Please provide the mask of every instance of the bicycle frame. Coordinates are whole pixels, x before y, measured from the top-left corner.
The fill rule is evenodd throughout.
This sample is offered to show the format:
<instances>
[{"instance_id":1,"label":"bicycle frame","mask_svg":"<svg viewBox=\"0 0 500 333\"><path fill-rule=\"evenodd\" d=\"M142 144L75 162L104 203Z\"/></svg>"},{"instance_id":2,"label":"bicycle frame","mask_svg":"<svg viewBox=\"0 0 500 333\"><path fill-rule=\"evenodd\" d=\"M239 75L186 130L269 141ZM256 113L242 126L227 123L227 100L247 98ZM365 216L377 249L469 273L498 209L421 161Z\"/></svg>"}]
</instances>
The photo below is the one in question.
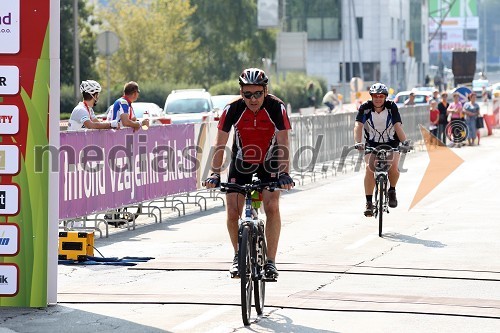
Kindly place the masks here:
<instances>
[{"instance_id":1,"label":"bicycle frame","mask_svg":"<svg viewBox=\"0 0 500 333\"><path fill-rule=\"evenodd\" d=\"M250 319L252 300L252 288L255 301L256 313L260 316L263 312L265 292L265 283L263 269L266 257L267 251L265 239L265 233L264 222L258 218L258 213L252 204L252 192L256 190L260 192L265 189L272 191L277 187L277 183L263 183L255 180L252 184L240 185L232 183L221 183L221 191L227 191L227 189L235 189L245 194L245 206L244 217L240 217L238 221L239 226L238 239L238 260L239 274L241 282L241 294L242 316L244 325L250 325Z\"/></svg>"},{"instance_id":2,"label":"bicycle frame","mask_svg":"<svg viewBox=\"0 0 500 333\"><path fill-rule=\"evenodd\" d=\"M374 173L375 183L375 192L374 197L375 201L374 208L374 218L378 217L379 227L379 232L378 230L379 237L382 237L383 215L384 212L389 213L388 200L388 173L390 166L388 162L388 155L392 152L399 152L399 148L379 149L367 147L366 150L375 154L375 169Z\"/></svg>"}]
</instances>

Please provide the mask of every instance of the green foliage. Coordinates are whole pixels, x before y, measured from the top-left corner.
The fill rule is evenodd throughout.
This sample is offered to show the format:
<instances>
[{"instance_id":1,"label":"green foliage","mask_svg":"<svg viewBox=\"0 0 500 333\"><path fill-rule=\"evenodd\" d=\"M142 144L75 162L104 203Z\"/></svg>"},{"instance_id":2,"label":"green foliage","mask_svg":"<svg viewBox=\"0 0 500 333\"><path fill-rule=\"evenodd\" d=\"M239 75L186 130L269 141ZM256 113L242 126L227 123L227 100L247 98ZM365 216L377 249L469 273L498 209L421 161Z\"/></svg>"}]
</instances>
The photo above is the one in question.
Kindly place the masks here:
<instances>
[{"instance_id":1,"label":"green foliage","mask_svg":"<svg viewBox=\"0 0 500 333\"><path fill-rule=\"evenodd\" d=\"M86 1L82 0L78 0L79 32L80 46L80 76L83 80L88 79L99 80L99 76L96 70L95 63L97 57L95 43L96 35L93 28L98 22L91 17L95 8ZM73 1L61 1L60 6L60 50L61 68L60 75L62 84L69 84L73 85L74 77L74 66L73 55L74 35L73 12Z\"/></svg>"},{"instance_id":2,"label":"green foliage","mask_svg":"<svg viewBox=\"0 0 500 333\"><path fill-rule=\"evenodd\" d=\"M74 99L74 94L73 85L63 84L61 85L60 94L60 107L61 119L68 119L72 111L75 106Z\"/></svg>"},{"instance_id":3,"label":"green foliage","mask_svg":"<svg viewBox=\"0 0 500 333\"><path fill-rule=\"evenodd\" d=\"M316 105L317 107L321 106L321 102L324 95L327 91L327 83L323 78L313 77L309 77L303 73L293 72L289 72L285 77L281 77L277 80L271 82L271 93L273 94L285 102L291 104L294 112L301 108L308 107L307 84L312 81L314 84L314 91L316 99ZM276 81L280 83L272 83Z\"/></svg>"},{"instance_id":4,"label":"green foliage","mask_svg":"<svg viewBox=\"0 0 500 333\"><path fill-rule=\"evenodd\" d=\"M230 80L239 75L242 70L247 67L262 67L262 58L273 58L275 51L275 31L268 29L258 30L257 25L257 0L213 0L209 1L203 0L190 0L197 9L189 19L191 25L193 29L193 38L201 41L198 50L201 61L193 69L192 75L205 87L211 87L221 81Z\"/></svg>"},{"instance_id":5,"label":"green foliage","mask_svg":"<svg viewBox=\"0 0 500 333\"><path fill-rule=\"evenodd\" d=\"M213 95L230 95L239 94L239 86L237 77L234 78L234 79L221 82L210 87L209 92Z\"/></svg>"},{"instance_id":6,"label":"green foliage","mask_svg":"<svg viewBox=\"0 0 500 333\"><path fill-rule=\"evenodd\" d=\"M171 82L197 81L191 74L192 64L199 63L199 53L195 52L199 42L192 37L191 28L188 24L188 17L193 13L194 8L190 6L189 1L177 0L137 0L133 2L126 0L111 0L98 15L105 23L102 29L112 31L116 33L120 41L119 51L110 57L111 69L110 67L111 86L134 80L140 84L144 82L161 80ZM98 67L103 74L106 69L106 59L99 57L98 62Z\"/></svg>"}]
</instances>

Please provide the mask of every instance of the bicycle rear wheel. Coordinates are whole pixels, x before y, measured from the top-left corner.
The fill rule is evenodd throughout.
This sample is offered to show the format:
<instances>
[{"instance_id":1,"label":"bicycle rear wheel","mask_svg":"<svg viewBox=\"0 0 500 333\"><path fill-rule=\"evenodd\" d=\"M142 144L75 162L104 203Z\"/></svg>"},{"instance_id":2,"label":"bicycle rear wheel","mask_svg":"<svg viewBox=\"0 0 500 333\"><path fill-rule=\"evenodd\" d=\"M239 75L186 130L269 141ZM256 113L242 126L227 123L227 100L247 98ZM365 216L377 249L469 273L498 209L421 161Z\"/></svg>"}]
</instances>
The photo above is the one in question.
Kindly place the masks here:
<instances>
[{"instance_id":1,"label":"bicycle rear wheel","mask_svg":"<svg viewBox=\"0 0 500 333\"><path fill-rule=\"evenodd\" d=\"M383 221L384 202L385 198L384 197L386 189L386 181L382 178L379 182L378 186L379 186L378 192L379 196L378 201L378 209L379 229L379 237L382 237Z\"/></svg>"},{"instance_id":2,"label":"bicycle rear wheel","mask_svg":"<svg viewBox=\"0 0 500 333\"><path fill-rule=\"evenodd\" d=\"M244 226L241 235L241 241L239 249L239 269L241 285L241 300L242 318L244 325L250 325L250 321L252 300L252 273L251 250L250 226Z\"/></svg>"},{"instance_id":3,"label":"bicycle rear wheel","mask_svg":"<svg viewBox=\"0 0 500 333\"><path fill-rule=\"evenodd\" d=\"M256 313L259 315L263 314L265 295L265 282L263 278L263 268L267 258L267 249L265 239L264 226L262 222L260 222L258 227L259 229L257 241L256 258L257 261L256 266L257 272L254 283L254 293Z\"/></svg>"}]
</instances>

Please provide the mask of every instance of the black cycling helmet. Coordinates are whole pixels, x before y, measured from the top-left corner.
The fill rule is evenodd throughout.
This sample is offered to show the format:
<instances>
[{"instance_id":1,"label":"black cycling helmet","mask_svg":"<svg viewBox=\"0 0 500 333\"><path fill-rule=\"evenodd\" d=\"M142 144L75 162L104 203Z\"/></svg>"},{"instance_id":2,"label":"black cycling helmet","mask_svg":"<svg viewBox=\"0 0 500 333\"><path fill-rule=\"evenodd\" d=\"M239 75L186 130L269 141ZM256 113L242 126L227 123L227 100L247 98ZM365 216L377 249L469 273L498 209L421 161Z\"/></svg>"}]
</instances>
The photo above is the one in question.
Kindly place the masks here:
<instances>
[{"instance_id":1,"label":"black cycling helmet","mask_svg":"<svg viewBox=\"0 0 500 333\"><path fill-rule=\"evenodd\" d=\"M387 86L381 83L376 83L372 85L369 90L370 95L375 94L385 94L387 97L389 93Z\"/></svg>"},{"instance_id":2,"label":"black cycling helmet","mask_svg":"<svg viewBox=\"0 0 500 333\"><path fill-rule=\"evenodd\" d=\"M239 82L240 86L249 85L254 85L267 86L269 80L264 71L260 69L256 68L250 68L243 70L239 78Z\"/></svg>"}]
</instances>

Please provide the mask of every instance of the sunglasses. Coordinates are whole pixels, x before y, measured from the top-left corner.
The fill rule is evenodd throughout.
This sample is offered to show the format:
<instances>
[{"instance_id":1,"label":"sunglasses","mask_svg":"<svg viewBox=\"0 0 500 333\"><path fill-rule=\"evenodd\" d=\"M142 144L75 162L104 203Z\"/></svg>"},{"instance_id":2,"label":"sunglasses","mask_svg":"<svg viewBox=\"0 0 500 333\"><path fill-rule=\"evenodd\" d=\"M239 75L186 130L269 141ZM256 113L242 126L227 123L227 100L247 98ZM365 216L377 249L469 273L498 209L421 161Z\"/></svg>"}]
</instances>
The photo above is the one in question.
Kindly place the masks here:
<instances>
[{"instance_id":1,"label":"sunglasses","mask_svg":"<svg viewBox=\"0 0 500 333\"><path fill-rule=\"evenodd\" d=\"M387 96L384 94L372 94L372 98L384 98Z\"/></svg>"},{"instance_id":2,"label":"sunglasses","mask_svg":"<svg viewBox=\"0 0 500 333\"><path fill-rule=\"evenodd\" d=\"M243 96L247 99L251 99L252 97L256 97L254 98L257 99L263 96L264 92L262 89L261 91L257 91L253 93L251 92L243 92Z\"/></svg>"}]
</instances>

